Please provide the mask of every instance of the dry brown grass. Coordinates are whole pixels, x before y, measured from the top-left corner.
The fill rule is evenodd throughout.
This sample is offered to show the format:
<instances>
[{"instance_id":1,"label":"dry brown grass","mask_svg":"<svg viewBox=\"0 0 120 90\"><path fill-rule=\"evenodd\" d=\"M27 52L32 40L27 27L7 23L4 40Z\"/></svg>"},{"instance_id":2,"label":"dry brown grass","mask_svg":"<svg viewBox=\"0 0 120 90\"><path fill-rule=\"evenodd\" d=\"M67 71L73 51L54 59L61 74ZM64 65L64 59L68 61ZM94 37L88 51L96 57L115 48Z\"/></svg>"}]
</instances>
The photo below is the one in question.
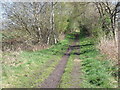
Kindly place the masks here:
<instances>
[{"instance_id":1,"label":"dry brown grass","mask_svg":"<svg viewBox=\"0 0 120 90\"><path fill-rule=\"evenodd\" d=\"M42 44L44 45L35 45L30 49L33 51L41 50L49 48L50 46L46 44Z\"/></svg>"},{"instance_id":2,"label":"dry brown grass","mask_svg":"<svg viewBox=\"0 0 120 90\"><path fill-rule=\"evenodd\" d=\"M64 40L65 39L65 35L64 34L60 34L59 36L59 40Z\"/></svg>"},{"instance_id":3,"label":"dry brown grass","mask_svg":"<svg viewBox=\"0 0 120 90\"><path fill-rule=\"evenodd\" d=\"M118 62L118 40L116 39L117 40L111 39L109 39L105 37L101 37L103 38L100 38L100 43L99 41L98 47L102 53L108 55L108 58L114 60L117 64Z\"/></svg>"}]
</instances>

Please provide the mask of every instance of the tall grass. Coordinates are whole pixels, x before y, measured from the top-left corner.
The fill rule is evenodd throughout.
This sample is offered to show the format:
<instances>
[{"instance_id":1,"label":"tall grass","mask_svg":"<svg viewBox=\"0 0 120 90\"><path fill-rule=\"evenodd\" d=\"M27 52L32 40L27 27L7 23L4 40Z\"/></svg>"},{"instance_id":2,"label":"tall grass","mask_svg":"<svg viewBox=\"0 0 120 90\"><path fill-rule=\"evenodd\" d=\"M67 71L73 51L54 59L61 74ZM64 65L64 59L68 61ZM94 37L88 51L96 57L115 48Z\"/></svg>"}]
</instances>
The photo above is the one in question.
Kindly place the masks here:
<instances>
[{"instance_id":1,"label":"tall grass","mask_svg":"<svg viewBox=\"0 0 120 90\"><path fill-rule=\"evenodd\" d=\"M109 35L104 35L99 38L99 42L97 46L101 52L102 53L107 55L109 59L113 60L114 62L118 63L118 37L117 39L118 35L116 32L115 38L111 32Z\"/></svg>"}]
</instances>

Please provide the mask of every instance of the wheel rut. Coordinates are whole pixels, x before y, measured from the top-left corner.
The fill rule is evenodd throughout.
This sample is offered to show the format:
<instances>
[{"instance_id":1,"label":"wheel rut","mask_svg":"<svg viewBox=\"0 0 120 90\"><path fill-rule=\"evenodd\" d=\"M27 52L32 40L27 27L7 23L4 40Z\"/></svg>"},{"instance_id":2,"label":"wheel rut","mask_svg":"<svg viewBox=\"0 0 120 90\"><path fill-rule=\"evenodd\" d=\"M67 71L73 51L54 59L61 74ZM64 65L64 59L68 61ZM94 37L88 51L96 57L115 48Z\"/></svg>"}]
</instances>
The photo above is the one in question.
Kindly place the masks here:
<instances>
[{"instance_id":1,"label":"wheel rut","mask_svg":"<svg viewBox=\"0 0 120 90\"><path fill-rule=\"evenodd\" d=\"M80 85L82 82L82 78L79 76L82 76L81 67L81 61L78 55L78 54L80 51L80 49L78 49L77 48L76 53L73 54L75 54L74 58L75 57L73 60L74 65L73 68L72 72L71 73L71 87L69 88L81 88Z\"/></svg>"},{"instance_id":2,"label":"wheel rut","mask_svg":"<svg viewBox=\"0 0 120 90\"><path fill-rule=\"evenodd\" d=\"M62 76L62 75L64 72L65 67L67 63L67 61L70 55L70 53L72 50L70 46L69 47L64 55L57 66L56 66L54 70L48 78L39 86L37 87L44 88L56 88L58 85Z\"/></svg>"}]
</instances>

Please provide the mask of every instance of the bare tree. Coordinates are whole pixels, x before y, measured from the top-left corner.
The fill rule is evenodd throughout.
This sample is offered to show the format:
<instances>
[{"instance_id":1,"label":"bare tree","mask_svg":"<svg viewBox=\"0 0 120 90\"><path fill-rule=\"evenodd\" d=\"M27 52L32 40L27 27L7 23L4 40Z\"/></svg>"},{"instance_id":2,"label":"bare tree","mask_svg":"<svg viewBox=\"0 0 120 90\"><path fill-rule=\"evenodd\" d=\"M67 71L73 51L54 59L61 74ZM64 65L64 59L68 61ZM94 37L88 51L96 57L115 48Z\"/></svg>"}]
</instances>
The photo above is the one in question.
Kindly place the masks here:
<instances>
[{"instance_id":1,"label":"bare tree","mask_svg":"<svg viewBox=\"0 0 120 90\"><path fill-rule=\"evenodd\" d=\"M117 9L120 5L118 1L115 5L115 2L114 4L111 2L96 2L95 4L98 10L100 17L102 20L102 27L106 29L105 30L111 30L114 36L115 36L115 28L116 26L115 27L116 18L116 14L120 12L120 11L117 10ZM107 16L110 20L110 24L111 28L110 29L109 24L108 26L106 22L106 18ZM108 31L108 32L109 32L110 31Z\"/></svg>"}]
</instances>

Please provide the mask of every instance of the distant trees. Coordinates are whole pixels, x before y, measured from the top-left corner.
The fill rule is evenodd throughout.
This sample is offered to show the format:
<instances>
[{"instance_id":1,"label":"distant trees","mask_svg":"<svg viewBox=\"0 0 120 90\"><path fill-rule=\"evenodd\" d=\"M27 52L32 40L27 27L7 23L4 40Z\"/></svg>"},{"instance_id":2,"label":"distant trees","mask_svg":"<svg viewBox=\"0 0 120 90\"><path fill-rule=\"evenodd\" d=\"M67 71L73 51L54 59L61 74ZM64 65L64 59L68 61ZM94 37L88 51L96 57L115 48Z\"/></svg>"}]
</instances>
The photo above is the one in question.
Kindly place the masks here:
<instances>
[{"instance_id":1,"label":"distant trees","mask_svg":"<svg viewBox=\"0 0 120 90\"><path fill-rule=\"evenodd\" d=\"M3 26L5 30L2 31L3 37L3 43L4 41L7 43L6 41L14 41L11 39L19 38L25 43L28 45L45 44L51 45L57 43L59 40L59 36L64 33L67 29L68 24L67 19L68 21L69 16L72 12L71 13L71 9L69 9L70 5L68 4L67 6L65 3L49 2L14 2L10 3L5 2L7 3L0 3L2 4L2 8L3 12L4 12L2 16L5 18L3 24Z\"/></svg>"},{"instance_id":2,"label":"distant trees","mask_svg":"<svg viewBox=\"0 0 120 90\"><path fill-rule=\"evenodd\" d=\"M87 2L30 2L14 2L10 3L5 2L7 3L0 3L2 4L3 16L5 18L3 24L5 30L3 30L3 41L7 39L21 38L21 40L25 43L29 45L44 44L51 45L57 43L59 40L59 36L62 34L64 34L78 30L80 30L80 32L85 31L87 35L89 34L94 35L99 32L98 28L100 27L107 33L111 31L112 31L113 35L115 35L115 28L116 14L120 11L116 10L120 3L116 3L104 2L97 2L93 3Z\"/></svg>"},{"instance_id":3,"label":"distant trees","mask_svg":"<svg viewBox=\"0 0 120 90\"><path fill-rule=\"evenodd\" d=\"M32 42L36 43L53 44L57 42L57 36L54 34L58 33L55 31L54 24L54 3L52 2L36 2L30 3L16 2L12 2L14 3L9 4L11 3L2 3L3 8L4 10L4 14L3 14L6 19L9 22L5 23L5 24L7 28L5 28L13 32L18 31L17 34L15 35L18 35L20 37L25 37L29 40L26 41L33 43ZM21 32L21 34L19 33L18 32ZM53 36L55 37L52 37Z\"/></svg>"}]
</instances>

